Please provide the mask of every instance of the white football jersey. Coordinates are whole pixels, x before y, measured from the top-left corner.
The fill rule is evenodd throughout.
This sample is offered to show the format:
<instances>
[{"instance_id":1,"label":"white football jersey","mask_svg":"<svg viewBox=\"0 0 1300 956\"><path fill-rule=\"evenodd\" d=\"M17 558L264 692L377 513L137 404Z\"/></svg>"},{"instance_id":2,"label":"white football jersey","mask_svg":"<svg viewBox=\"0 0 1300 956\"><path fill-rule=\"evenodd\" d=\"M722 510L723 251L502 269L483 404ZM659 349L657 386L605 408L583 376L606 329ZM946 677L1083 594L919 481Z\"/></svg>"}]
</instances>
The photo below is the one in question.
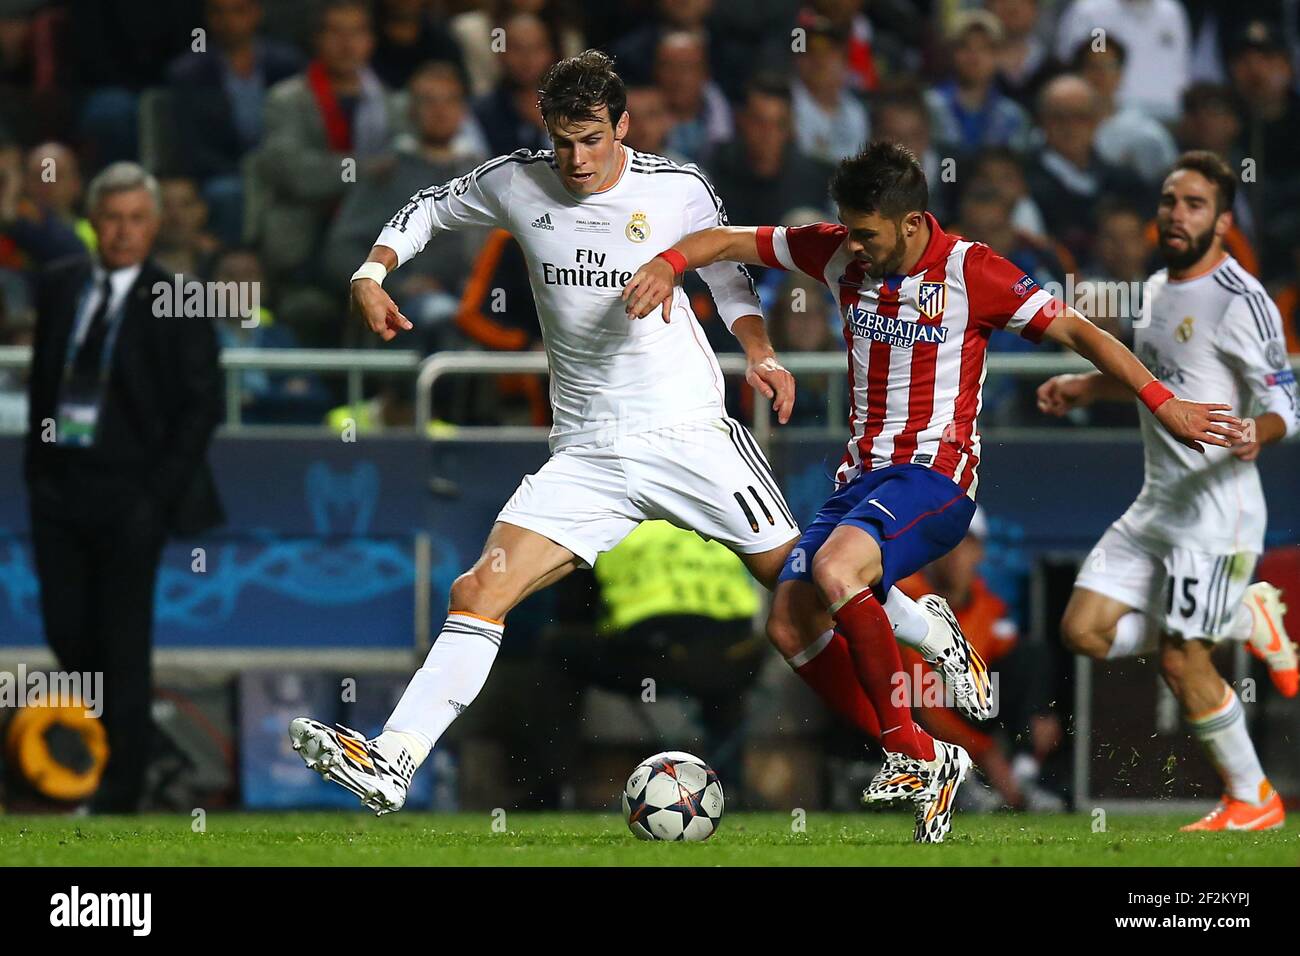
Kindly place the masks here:
<instances>
[{"instance_id":1,"label":"white football jersey","mask_svg":"<svg viewBox=\"0 0 1300 956\"><path fill-rule=\"evenodd\" d=\"M1274 411L1286 421L1288 437L1297 430L1297 396L1294 375L1289 366L1279 313L1260 283L1229 256L1209 273L1186 281L1171 280L1163 269L1148 280L1141 323L1135 326L1135 352L1153 374L1185 400L1228 403L1240 418ZM1256 463L1238 460L1228 449L1206 445L1204 456L1179 443L1144 409L1141 416L1146 476L1140 495L1120 521L1137 536L1209 553L1262 552L1267 515Z\"/></svg>"},{"instance_id":2,"label":"white football jersey","mask_svg":"<svg viewBox=\"0 0 1300 956\"><path fill-rule=\"evenodd\" d=\"M691 232L727 223L724 208L699 168L623 147L623 168L617 182L598 193L577 198L562 186L552 151L520 151L493 159L452 182L420 191L387 223L376 242L395 250L400 265L413 257L439 232L470 226L490 226L510 231L524 251L550 368L550 398L553 411L552 450L695 420L724 417L723 379L718 364L680 285L674 293L670 323L662 321L660 309L637 321L627 316L621 290L640 265ZM742 315L762 314L749 271L736 263L718 263L700 270L728 327Z\"/></svg>"}]
</instances>

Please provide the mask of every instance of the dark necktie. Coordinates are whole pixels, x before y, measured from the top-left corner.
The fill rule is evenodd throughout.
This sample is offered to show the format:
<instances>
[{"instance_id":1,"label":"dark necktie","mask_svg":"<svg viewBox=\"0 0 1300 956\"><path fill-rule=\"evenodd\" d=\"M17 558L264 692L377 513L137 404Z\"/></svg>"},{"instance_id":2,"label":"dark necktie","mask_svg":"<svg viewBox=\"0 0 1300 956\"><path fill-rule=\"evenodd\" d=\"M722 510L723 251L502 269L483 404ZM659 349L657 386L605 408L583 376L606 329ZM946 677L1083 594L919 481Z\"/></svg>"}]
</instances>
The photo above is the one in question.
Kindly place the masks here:
<instances>
[{"instance_id":1,"label":"dark necktie","mask_svg":"<svg viewBox=\"0 0 1300 956\"><path fill-rule=\"evenodd\" d=\"M73 393L92 393L97 389L103 350L109 327L109 315L111 295L111 285L106 272L101 283L99 301L92 316L84 338L74 357L70 379Z\"/></svg>"}]
</instances>

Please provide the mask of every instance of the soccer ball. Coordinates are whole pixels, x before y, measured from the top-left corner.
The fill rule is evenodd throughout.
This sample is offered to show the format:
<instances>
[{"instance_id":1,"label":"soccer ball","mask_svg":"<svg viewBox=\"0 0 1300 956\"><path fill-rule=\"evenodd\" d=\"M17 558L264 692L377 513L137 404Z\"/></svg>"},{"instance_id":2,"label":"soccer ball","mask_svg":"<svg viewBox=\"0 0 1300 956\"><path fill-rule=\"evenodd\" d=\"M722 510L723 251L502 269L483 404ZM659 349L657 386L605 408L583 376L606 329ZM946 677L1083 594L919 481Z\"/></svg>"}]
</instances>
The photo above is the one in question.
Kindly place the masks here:
<instances>
[{"instance_id":1,"label":"soccer ball","mask_svg":"<svg viewBox=\"0 0 1300 956\"><path fill-rule=\"evenodd\" d=\"M622 806L628 827L640 840L703 841L713 834L721 819L724 807L723 791L717 774L700 758L684 752L668 751L649 757L636 767L629 778L622 794Z\"/></svg>"}]
</instances>

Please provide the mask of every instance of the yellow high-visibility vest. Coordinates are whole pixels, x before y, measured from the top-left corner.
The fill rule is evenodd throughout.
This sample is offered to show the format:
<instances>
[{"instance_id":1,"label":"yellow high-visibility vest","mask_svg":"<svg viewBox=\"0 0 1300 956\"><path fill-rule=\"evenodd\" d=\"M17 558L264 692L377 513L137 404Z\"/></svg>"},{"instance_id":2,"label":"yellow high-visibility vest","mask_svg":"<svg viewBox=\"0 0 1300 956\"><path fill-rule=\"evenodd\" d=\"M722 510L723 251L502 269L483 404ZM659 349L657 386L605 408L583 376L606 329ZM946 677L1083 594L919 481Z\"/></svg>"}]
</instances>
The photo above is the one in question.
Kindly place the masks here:
<instances>
[{"instance_id":1,"label":"yellow high-visibility vest","mask_svg":"<svg viewBox=\"0 0 1300 956\"><path fill-rule=\"evenodd\" d=\"M698 615L720 620L735 620L754 616L760 604L751 577L739 557L717 541L705 541L694 533L677 528L666 521L644 521L615 548L599 557L593 569L607 610L601 630L623 630L645 619L669 615Z\"/></svg>"}]
</instances>

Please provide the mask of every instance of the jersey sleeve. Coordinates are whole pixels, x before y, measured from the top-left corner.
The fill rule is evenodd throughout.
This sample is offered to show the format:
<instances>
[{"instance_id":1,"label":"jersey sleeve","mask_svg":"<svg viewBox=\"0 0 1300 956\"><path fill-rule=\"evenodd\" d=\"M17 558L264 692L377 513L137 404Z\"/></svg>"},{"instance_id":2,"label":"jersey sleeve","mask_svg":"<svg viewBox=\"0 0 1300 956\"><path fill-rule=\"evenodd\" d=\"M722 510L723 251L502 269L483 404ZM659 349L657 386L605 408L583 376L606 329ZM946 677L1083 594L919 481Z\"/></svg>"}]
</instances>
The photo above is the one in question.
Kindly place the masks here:
<instances>
[{"instance_id":1,"label":"jersey sleeve","mask_svg":"<svg viewBox=\"0 0 1300 956\"><path fill-rule=\"evenodd\" d=\"M773 226L760 226L756 237L760 259L769 267L801 272L827 285L826 269L831 259L842 245L848 230L842 225L819 222L797 227Z\"/></svg>"},{"instance_id":2,"label":"jersey sleeve","mask_svg":"<svg viewBox=\"0 0 1300 956\"><path fill-rule=\"evenodd\" d=\"M751 274L744 264L732 262L717 262L696 271L709 287L720 317L729 330L737 319L746 315L762 315L760 302ZM705 229L729 224L723 204L703 174L692 164L684 167L694 174L686 178L689 184L685 205L687 234Z\"/></svg>"},{"instance_id":3,"label":"jersey sleeve","mask_svg":"<svg viewBox=\"0 0 1300 956\"><path fill-rule=\"evenodd\" d=\"M419 191L391 218L382 230L375 244L390 247L397 253L399 266L413 258L437 234L470 226L505 227L510 180L517 165L500 157L444 184Z\"/></svg>"},{"instance_id":4,"label":"jersey sleeve","mask_svg":"<svg viewBox=\"0 0 1300 956\"><path fill-rule=\"evenodd\" d=\"M1015 332L1037 344L1054 318L1064 311L1064 305L1038 286L1034 279L1013 263L981 244L976 244L967 251L964 261L964 274L972 320L991 328Z\"/></svg>"},{"instance_id":5,"label":"jersey sleeve","mask_svg":"<svg viewBox=\"0 0 1300 956\"><path fill-rule=\"evenodd\" d=\"M1272 299L1264 292L1256 290L1235 296L1225 313L1218 344L1222 357L1238 374L1249 392L1257 411L1276 413L1284 420L1288 437L1294 435L1300 427L1295 373L1290 366L1284 339L1280 315Z\"/></svg>"}]
</instances>

